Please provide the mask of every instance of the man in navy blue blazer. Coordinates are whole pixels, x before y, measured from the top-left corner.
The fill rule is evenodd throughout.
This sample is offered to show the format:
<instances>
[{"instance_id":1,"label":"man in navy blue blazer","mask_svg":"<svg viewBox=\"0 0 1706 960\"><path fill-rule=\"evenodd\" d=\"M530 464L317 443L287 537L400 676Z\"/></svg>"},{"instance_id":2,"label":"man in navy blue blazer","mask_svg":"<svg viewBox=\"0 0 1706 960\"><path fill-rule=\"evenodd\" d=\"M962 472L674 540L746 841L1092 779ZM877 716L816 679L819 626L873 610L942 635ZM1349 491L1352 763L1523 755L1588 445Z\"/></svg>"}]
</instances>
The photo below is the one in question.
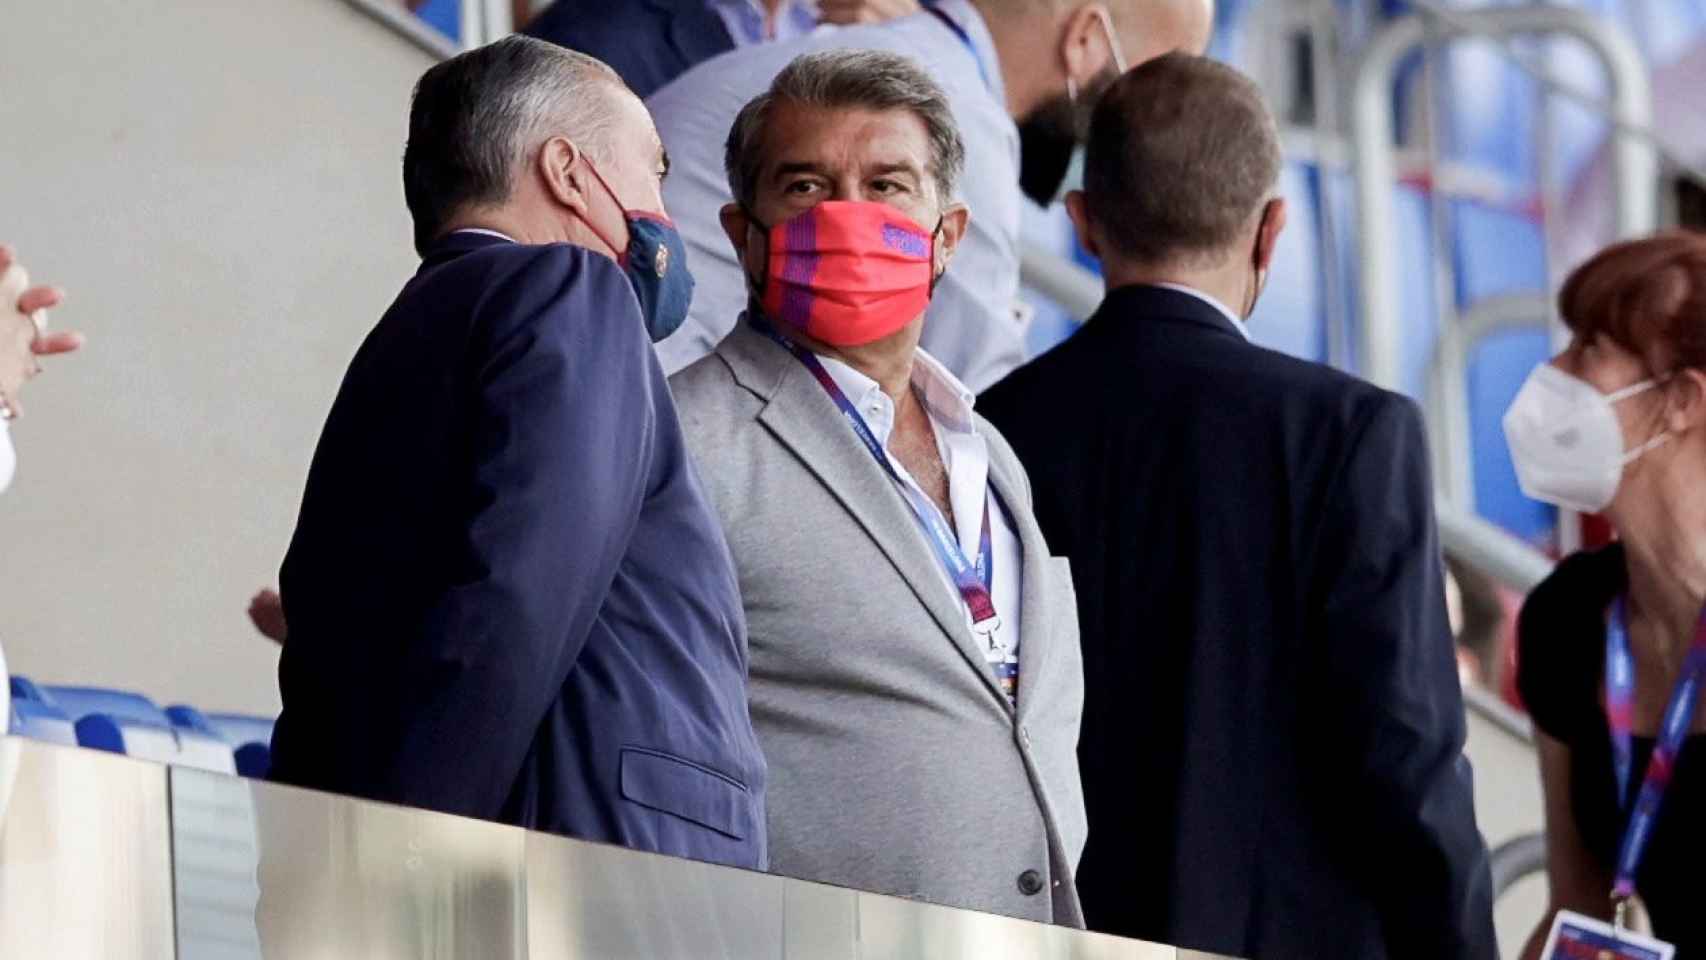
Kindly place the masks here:
<instances>
[{"instance_id":1,"label":"man in navy blue blazer","mask_svg":"<svg viewBox=\"0 0 1706 960\"><path fill-rule=\"evenodd\" d=\"M688 457L669 392L650 344L684 316L692 282L658 190L667 162L645 107L602 62L535 40L516 36L432 67L416 87L403 178L423 263L354 357L323 431L280 582L290 631L279 671L284 707L273 742L274 780L748 868L766 867L765 765L749 719L745 623L730 552Z\"/></svg>"}]
</instances>

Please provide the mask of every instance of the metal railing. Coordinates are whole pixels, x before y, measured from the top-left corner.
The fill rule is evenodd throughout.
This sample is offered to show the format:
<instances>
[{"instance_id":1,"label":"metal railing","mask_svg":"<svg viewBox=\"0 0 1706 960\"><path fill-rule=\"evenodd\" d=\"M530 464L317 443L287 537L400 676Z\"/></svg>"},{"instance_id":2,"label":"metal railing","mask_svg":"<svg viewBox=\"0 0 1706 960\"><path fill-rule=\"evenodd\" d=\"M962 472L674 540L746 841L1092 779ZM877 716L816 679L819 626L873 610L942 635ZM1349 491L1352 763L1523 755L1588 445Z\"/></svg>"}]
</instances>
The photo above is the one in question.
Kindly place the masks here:
<instances>
[{"instance_id":1,"label":"metal railing","mask_svg":"<svg viewBox=\"0 0 1706 960\"><path fill-rule=\"evenodd\" d=\"M1582 40L1604 64L1610 78L1614 113L1613 156L1619 238L1650 232L1656 225L1655 186L1659 169L1652 143L1627 131L1649 127L1652 111L1650 80L1638 48L1621 28L1580 10L1550 6L1523 6L1454 11L1448 18L1429 10L1393 20L1364 52L1354 80L1352 119L1353 160L1360 245L1359 329L1362 373L1376 384L1394 389L1400 380L1396 263L1392 245L1384 242L1394 218L1393 85L1404 57L1437 35L1452 40L1474 37L1563 34Z\"/></svg>"}]
</instances>

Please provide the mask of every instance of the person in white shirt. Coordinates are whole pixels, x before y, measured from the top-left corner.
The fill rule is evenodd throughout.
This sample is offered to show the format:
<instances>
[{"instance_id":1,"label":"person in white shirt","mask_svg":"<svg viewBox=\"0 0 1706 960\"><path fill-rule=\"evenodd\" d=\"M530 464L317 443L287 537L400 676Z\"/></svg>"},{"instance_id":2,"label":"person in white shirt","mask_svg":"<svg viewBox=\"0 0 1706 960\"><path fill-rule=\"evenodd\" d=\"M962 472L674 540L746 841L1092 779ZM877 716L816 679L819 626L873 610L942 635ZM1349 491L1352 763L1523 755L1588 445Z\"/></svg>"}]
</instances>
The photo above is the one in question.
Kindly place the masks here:
<instances>
[{"instance_id":1,"label":"person in white shirt","mask_svg":"<svg viewBox=\"0 0 1706 960\"><path fill-rule=\"evenodd\" d=\"M747 282L747 311L714 352L670 380L689 445L734 554L749 632L752 717L773 773L768 794L771 870L792 876L1046 922L1082 924L1072 876L1085 839L1076 756L1082 683L1072 591L1064 560L1051 557L1032 513L1028 479L1002 438L974 412L972 392L919 345L929 302L961 248L972 211L954 197L966 150L942 89L910 59L883 52L839 50L803 56L778 74L770 90L742 109L727 140L728 203L720 220Z\"/></svg>"}]
</instances>

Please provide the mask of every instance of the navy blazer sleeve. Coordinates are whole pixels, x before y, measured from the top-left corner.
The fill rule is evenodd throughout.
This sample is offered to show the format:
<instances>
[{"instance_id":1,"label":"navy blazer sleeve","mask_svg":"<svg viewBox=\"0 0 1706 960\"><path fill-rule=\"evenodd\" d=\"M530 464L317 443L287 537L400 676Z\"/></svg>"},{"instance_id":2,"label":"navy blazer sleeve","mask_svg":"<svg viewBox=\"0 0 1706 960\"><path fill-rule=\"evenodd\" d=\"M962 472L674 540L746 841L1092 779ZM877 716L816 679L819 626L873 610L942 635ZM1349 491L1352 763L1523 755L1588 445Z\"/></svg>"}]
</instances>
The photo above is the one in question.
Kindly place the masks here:
<instances>
[{"instance_id":1,"label":"navy blazer sleeve","mask_svg":"<svg viewBox=\"0 0 1706 960\"><path fill-rule=\"evenodd\" d=\"M602 606L636 524L647 484L658 376L635 299L618 269L593 256L572 260L563 247L546 247L532 268L520 271L483 301L470 348L474 359L473 469L466 494L466 517L450 584L430 605L413 642L403 645L395 676L411 709L408 717L390 718L400 742L383 756L372 757L379 789L409 796L412 804L487 818L497 817L550 704L557 698Z\"/></svg>"},{"instance_id":2,"label":"navy blazer sleeve","mask_svg":"<svg viewBox=\"0 0 1706 960\"><path fill-rule=\"evenodd\" d=\"M1342 736L1348 749L1338 768L1345 778L1335 808L1350 820L1349 835L1366 839L1360 854L1378 858L1362 875L1372 878L1390 958L1497 958L1486 848L1474 825L1470 773L1462 753L1465 737L1464 710L1446 609L1423 426L1413 402L1383 393L1360 412L1322 524L1315 567L1327 683L1322 685L1337 706L1334 738Z\"/></svg>"}]
</instances>

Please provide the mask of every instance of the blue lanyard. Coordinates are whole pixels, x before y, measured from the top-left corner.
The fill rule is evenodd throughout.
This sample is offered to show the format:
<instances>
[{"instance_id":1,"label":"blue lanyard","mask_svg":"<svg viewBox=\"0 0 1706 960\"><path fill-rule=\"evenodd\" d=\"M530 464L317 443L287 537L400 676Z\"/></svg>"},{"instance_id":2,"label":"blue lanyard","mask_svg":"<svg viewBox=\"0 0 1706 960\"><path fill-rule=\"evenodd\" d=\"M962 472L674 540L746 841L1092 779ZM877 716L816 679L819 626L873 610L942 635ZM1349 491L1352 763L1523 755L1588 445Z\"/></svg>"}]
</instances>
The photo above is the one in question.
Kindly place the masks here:
<instances>
[{"instance_id":1,"label":"blue lanyard","mask_svg":"<svg viewBox=\"0 0 1706 960\"><path fill-rule=\"evenodd\" d=\"M1706 611L1703 611L1679 678L1666 709L1663 721L1621 844L1612 899L1623 902L1635 894L1635 876L1675 769L1677 758L1690 729L1702 680L1706 678ZM1606 632L1606 701L1620 808L1626 799L1632 773L1632 745L1634 666L1629 646L1625 597L1616 599Z\"/></svg>"},{"instance_id":2,"label":"blue lanyard","mask_svg":"<svg viewBox=\"0 0 1706 960\"><path fill-rule=\"evenodd\" d=\"M1001 624L990 592L993 567L991 526L987 496L984 503L978 561L974 564L967 560L955 537L938 510L898 474L883 447L861 415L815 355L782 336L756 314L748 314L751 325L789 352L806 367L835 404L868 451L900 489L912 512L971 613L974 633L992 637Z\"/></svg>"},{"instance_id":3,"label":"blue lanyard","mask_svg":"<svg viewBox=\"0 0 1706 960\"><path fill-rule=\"evenodd\" d=\"M926 0L924 9L937 18L960 40L970 53L977 66L980 76L987 88L993 91L994 87L991 81L982 57L968 30L937 6L937 0Z\"/></svg>"}]
</instances>

